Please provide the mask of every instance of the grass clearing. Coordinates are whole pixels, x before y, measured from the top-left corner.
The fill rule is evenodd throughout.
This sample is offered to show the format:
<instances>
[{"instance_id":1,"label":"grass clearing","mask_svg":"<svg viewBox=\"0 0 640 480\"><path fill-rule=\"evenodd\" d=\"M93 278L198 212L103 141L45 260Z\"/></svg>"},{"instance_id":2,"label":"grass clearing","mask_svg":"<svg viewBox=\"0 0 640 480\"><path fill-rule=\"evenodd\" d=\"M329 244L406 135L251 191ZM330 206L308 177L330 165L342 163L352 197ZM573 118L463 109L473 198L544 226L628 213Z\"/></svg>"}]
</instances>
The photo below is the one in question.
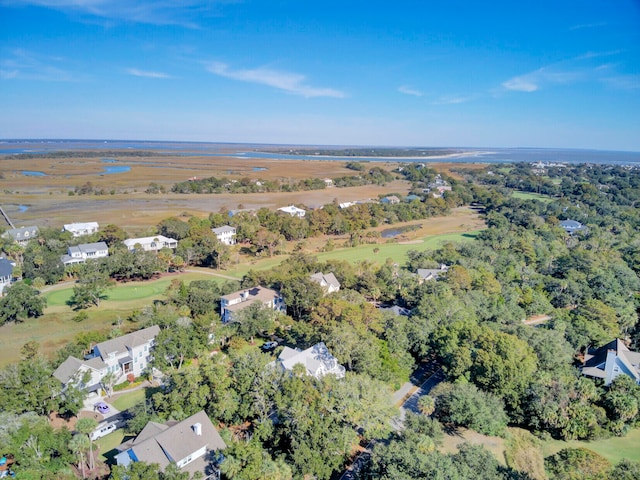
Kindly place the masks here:
<instances>
[{"instance_id":1,"label":"grass clearing","mask_svg":"<svg viewBox=\"0 0 640 480\"><path fill-rule=\"evenodd\" d=\"M146 395L146 388L141 388L130 392L122 391L124 392L120 393L114 395L115 399L110 402L117 410L121 411L126 410L132 407L137 404L144 402Z\"/></svg>"},{"instance_id":2,"label":"grass clearing","mask_svg":"<svg viewBox=\"0 0 640 480\"><path fill-rule=\"evenodd\" d=\"M548 195L519 191L514 191L511 197L526 200L537 200L546 203L554 202L554 198Z\"/></svg>"},{"instance_id":3,"label":"grass clearing","mask_svg":"<svg viewBox=\"0 0 640 480\"><path fill-rule=\"evenodd\" d=\"M458 445L467 442L473 444L479 444L491 452L502 465L506 465L505 454L505 439L495 436L489 436L464 428L457 428L454 432L445 434L442 446L437 449L443 453L454 453L458 452Z\"/></svg>"},{"instance_id":4,"label":"grass clearing","mask_svg":"<svg viewBox=\"0 0 640 480\"><path fill-rule=\"evenodd\" d=\"M107 435L96 440L95 443L98 447L99 451L99 459L109 464L115 464L115 456L119 453L116 448L125 440L125 433L124 429L117 429L117 430Z\"/></svg>"},{"instance_id":5,"label":"grass clearing","mask_svg":"<svg viewBox=\"0 0 640 480\"><path fill-rule=\"evenodd\" d=\"M635 461L640 461L640 428L634 428L625 437L613 437L605 439L590 441L584 441L574 440L570 441L554 440L548 440L543 442L543 452L545 457L552 455L565 448L587 448L603 456L613 464L617 463L624 458Z\"/></svg>"}]
</instances>

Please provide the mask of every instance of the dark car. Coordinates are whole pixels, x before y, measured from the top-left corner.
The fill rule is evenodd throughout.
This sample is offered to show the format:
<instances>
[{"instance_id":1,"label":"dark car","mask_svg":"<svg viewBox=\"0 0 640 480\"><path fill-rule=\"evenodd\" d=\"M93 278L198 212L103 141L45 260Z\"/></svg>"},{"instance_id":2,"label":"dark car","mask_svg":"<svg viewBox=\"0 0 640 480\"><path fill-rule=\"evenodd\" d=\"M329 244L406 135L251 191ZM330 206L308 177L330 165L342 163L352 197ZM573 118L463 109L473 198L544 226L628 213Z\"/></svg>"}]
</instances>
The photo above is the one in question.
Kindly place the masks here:
<instances>
[{"instance_id":1,"label":"dark car","mask_svg":"<svg viewBox=\"0 0 640 480\"><path fill-rule=\"evenodd\" d=\"M110 408L106 403L102 402L97 402L94 406L97 411L102 414L108 413L110 412Z\"/></svg>"}]
</instances>

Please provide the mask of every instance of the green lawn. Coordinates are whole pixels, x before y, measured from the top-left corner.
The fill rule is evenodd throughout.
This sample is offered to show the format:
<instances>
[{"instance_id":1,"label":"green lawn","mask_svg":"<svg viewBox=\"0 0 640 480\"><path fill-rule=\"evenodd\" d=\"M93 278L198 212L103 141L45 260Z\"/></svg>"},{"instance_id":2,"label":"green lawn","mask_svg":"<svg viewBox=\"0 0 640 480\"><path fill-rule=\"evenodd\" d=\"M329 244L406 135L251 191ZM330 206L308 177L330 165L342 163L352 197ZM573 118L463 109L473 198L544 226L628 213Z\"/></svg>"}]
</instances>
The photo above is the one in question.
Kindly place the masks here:
<instances>
[{"instance_id":1,"label":"green lawn","mask_svg":"<svg viewBox=\"0 0 640 480\"><path fill-rule=\"evenodd\" d=\"M547 203L551 202L555 199L548 195L539 194L528 192L519 191L515 191L512 195L513 198L517 198L525 200L536 200Z\"/></svg>"},{"instance_id":2,"label":"green lawn","mask_svg":"<svg viewBox=\"0 0 640 480\"><path fill-rule=\"evenodd\" d=\"M110 402L114 407L120 411L126 410L132 407L137 404L141 403L145 400L146 396L146 389L144 388L143 388L129 392L126 392L114 394L117 398L111 402Z\"/></svg>"},{"instance_id":3,"label":"green lawn","mask_svg":"<svg viewBox=\"0 0 640 480\"><path fill-rule=\"evenodd\" d=\"M380 264L384 263L387 258L392 258L396 263L403 264L407 259L407 253L411 250L423 251L437 248L447 242L458 242L467 241L475 239L481 230L476 231L429 236L424 238L418 243L389 243L374 245L363 245L352 248L347 248L318 254L317 257L319 261L336 260L345 260L349 262L354 262L367 260ZM375 248L379 249L378 253L374 253Z\"/></svg>"},{"instance_id":4,"label":"green lawn","mask_svg":"<svg viewBox=\"0 0 640 480\"><path fill-rule=\"evenodd\" d=\"M125 436L124 429L119 429L95 441L95 443L98 447L100 453L98 458L110 464L115 464L114 458L117 453L116 447L123 443Z\"/></svg>"},{"instance_id":5,"label":"green lawn","mask_svg":"<svg viewBox=\"0 0 640 480\"><path fill-rule=\"evenodd\" d=\"M577 448L581 447L589 449L601 455L606 458L613 464L618 463L621 459L625 458L636 461L640 461L640 428L635 428L623 437L612 437L607 439L590 441L572 441L550 440L543 442L543 452L545 457L552 455L565 448Z\"/></svg>"}]
</instances>

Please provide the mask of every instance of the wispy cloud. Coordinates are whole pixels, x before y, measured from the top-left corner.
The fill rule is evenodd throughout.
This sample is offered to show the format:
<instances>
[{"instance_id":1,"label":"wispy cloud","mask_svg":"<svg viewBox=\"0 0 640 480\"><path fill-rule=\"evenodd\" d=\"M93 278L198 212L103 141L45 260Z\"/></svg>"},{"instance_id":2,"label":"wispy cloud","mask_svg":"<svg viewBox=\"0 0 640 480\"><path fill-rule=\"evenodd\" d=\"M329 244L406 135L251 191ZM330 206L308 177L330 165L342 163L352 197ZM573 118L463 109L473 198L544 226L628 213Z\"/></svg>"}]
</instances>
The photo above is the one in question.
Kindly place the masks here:
<instances>
[{"instance_id":1,"label":"wispy cloud","mask_svg":"<svg viewBox=\"0 0 640 480\"><path fill-rule=\"evenodd\" d=\"M13 79L22 80L30 80L52 82L70 82L82 80L81 78L64 68L64 59L58 57L46 56L22 49L12 49L4 59L0 60L0 79L9 80Z\"/></svg>"},{"instance_id":2,"label":"wispy cloud","mask_svg":"<svg viewBox=\"0 0 640 480\"><path fill-rule=\"evenodd\" d=\"M473 100L477 98L477 95L465 95L467 96L459 95L450 95L448 96L442 96L433 102L431 103L434 105L452 105L465 103Z\"/></svg>"},{"instance_id":3,"label":"wispy cloud","mask_svg":"<svg viewBox=\"0 0 640 480\"><path fill-rule=\"evenodd\" d=\"M226 64L219 62L210 62L206 67L209 72L220 76L245 82L260 84L272 87L286 92L291 94L303 96L308 98L315 97L325 97L342 98L346 97L345 93L341 91L329 88L314 87L307 84L305 76L300 74L275 70L264 67L259 67L254 69L236 70L232 70Z\"/></svg>"},{"instance_id":4,"label":"wispy cloud","mask_svg":"<svg viewBox=\"0 0 640 480\"><path fill-rule=\"evenodd\" d=\"M602 78L602 82L613 88L624 90L636 90L640 89L640 75L621 75L610 77L606 77Z\"/></svg>"},{"instance_id":5,"label":"wispy cloud","mask_svg":"<svg viewBox=\"0 0 640 480\"><path fill-rule=\"evenodd\" d=\"M183 0L179 1L167 0L0 0L0 5L7 6L18 6L33 5L63 11L69 13L79 13L90 18L106 19L112 21L120 21L161 25L179 25L190 28L198 28L198 18L205 16L219 16L221 6L230 3L237 3L233 0Z\"/></svg>"},{"instance_id":6,"label":"wispy cloud","mask_svg":"<svg viewBox=\"0 0 640 480\"><path fill-rule=\"evenodd\" d=\"M166 79L173 78L169 75L161 72L148 71L140 70L136 68L130 68L125 71L130 75L140 77L159 79Z\"/></svg>"},{"instance_id":7,"label":"wispy cloud","mask_svg":"<svg viewBox=\"0 0 640 480\"><path fill-rule=\"evenodd\" d=\"M416 96L417 97L421 97L424 95L421 91L405 85L403 85L397 88L398 92L408 95Z\"/></svg>"},{"instance_id":8,"label":"wispy cloud","mask_svg":"<svg viewBox=\"0 0 640 480\"><path fill-rule=\"evenodd\" d=\"M596 28L599 27L605 26L608 24L605 22L597 22L599 23L580 24L574 25L570 27L569 28L570 31L582 29Z\"/></svg>"}]
</instances>

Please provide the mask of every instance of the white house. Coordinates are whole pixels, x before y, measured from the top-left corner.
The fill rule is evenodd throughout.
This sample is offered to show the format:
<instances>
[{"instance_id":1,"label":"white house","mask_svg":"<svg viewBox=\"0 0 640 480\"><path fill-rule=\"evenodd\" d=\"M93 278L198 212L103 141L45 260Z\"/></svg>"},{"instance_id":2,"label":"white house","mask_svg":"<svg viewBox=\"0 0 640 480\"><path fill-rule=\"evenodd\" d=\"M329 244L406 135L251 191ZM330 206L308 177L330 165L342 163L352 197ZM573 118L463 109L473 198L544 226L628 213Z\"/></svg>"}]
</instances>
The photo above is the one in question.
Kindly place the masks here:
<instances>
[{"instance_id":1,"label":"white house","mask_svg":"<svg viewBox=\"0 0 640 480\"><path fill-rule=\"evenodd\" d=\"M335 292L340 290L340 284L339 282L333 273L324 274L320 272L310 275L311 280L319 284L327 294Z\"/></svg>"},{"instance_id":2,"label":"white house","mask_svg":"<svg viewBox=\"0 0 640 480\"><path fill-rule=\"evenodd\" d=\"M123 242L127 247L131 251L135 250L135 245L140 245L144 251L157 251L163 248L169 248L174 249L178 246L178 241L172 238L166 237L162 235L157 235L151 237L133 238L124 240Z\"/></svg>"},{"instance_id":3,"label":"white house","mask_svg":"<svg viewBox=\"0 0 640 480\"><path fill-rule=\"evenodd\" d=\"M237 312L255 303L259 302L267 308L282 312L286 312L286 307L283 296L278 291L260 286L238 291L221 297L221 320L225 323L233 320L233 315Z\"/></svg>"},{"instance_id":4,"label":"white house","mask_svg":"<svg viewBox=\"0 0 640 480\"><path fill-rule=\"evenodd\" d=\"M23 227L10 229L1 235L5 238L11 238L15 242L23 246L27 244L31 239L37 238L40 229L36 226L29 226Z\"/></svg>"},{"instance_id":5,"label":"white house","mask_svg":"<svg viewBox=\"0 0 640 480\"><path fill-rule=\"evenodd\" d=\"M5 258L0 257L0 295L4 294L3 293L5 288L11 285L13 278L13 272L14 264Z\"/></svg>"},{"instance_id":6,"label":"white house","mask_svg":"<svg viewBox=\"0 0 640 480\"><path fill-rule=\"evenodd\" d=\"M94 392L100 389L103 377L110 372L114 372L116 379L116 384L125 380L128 374L132 374L136 377L140 376L147 368L151 359L151 352L155 344L155 339L160 331L159 326L153 326L99 343L93 347L92 353L83 360L70 356L53 372L53 376L62 382L64 388L71 383L78 385L90 392ZM85 372L89 372L85 382Z\"/></svg>"},{"instance_id":7,"label":"white house","mask_svg":"<svg viewBox=\"0 0 640 480\"><path fill-rule=\"evenodd\" d=\"M589 349L585 355L582 370L583 375L605 380L603 385L608 386L618 375L626 375L632 378L636 383L640 385L640 352L632 352L620 339L616 339L597 349Z\"/></svg>"},{"instance_id":8,"label":"white house","mask_svg":"<svg viewBox=\"0 0 640 480\"><path fill-rule=\"evenodd\" d=\"M295 365L300 364L304 366L307 374L319 379L325 375L332 374L339 378L345 377L345 367L339 364L337 360L329 351L324 343L321 342L305 350L294 349L285 346L274 364L286 371L292 372Z\"/></svg>"},{"instance_id":9,"label":"white house","mask_svg":"<svg viewBox=\"0 0 640 480\"><path fill-rule=\"evenodd\" d=\"M212 228L212 231L216 236L221 243L228 245L232 245L236 244L236 228L228 225L226 225L216 228Z\"/></svg>"},{"instance_id":10,"label":"white house","mask_svg":"<svg viewBox=\"0 0 640 480\"><path fill-rule=\"evenodd\" d=\"M134 439L124 443L116 448L121 452L114 457L118 465L127 466L133 462L145 462L149 464L158 464L163 471L171 463L176 465L180 472L187 472L191 479L196 472L203 473L202 478L208 478L214 464L213 458L216 451L225 449L226 445L206 413L201 411L179 422L169 421L165 423L149 422Z\"/></svg>"},{"instance_id":11,"label":"white house","mask_svg":"<svg viewBox=\"0 0 640 480\"><path fill-rule=\"evenodd\" d=\"M97 222L86 222L84 223L78 223L66 224L63 226L64 230L70 232L75 237L93 234L98 232L99 226Z\"/></svg>"},{"instance_id":12,"label":"white house","mask_svg":"<svg viewBox=\"0 0 640 480\"><path fill-rule=\"evenodd\" d=\"M97 243L84 244L68 247L68 254L61 256L61 260L63 264L68 265L78 263L83 263L89 259L95 259L107 257L109 255L108 248L105 242L95 242Z\"/></svg>"},{"instance_id":13,"label":"white house","mask_svg":"<svg viewBox=\"0 0 640 480\"><path fill-rule=\"evenodd\" d=\"M306 211L292 205L286 207L278 208L277 210L287 214L293 217L297 217L301 218L305 217L306 213Z\"/></svg>"},{"instance_id":14,"label":"white house","mask_svg":"<svg viewBox=\"0 0 640 480\"><path fill-rule=\"evenodd\" d=\"M562 227L568 234L572 235L578 232L583 231L587 232L589 228L579 222L574 220L565 220L560 222L560 227Z\"/></svg>"}]
</instances>

